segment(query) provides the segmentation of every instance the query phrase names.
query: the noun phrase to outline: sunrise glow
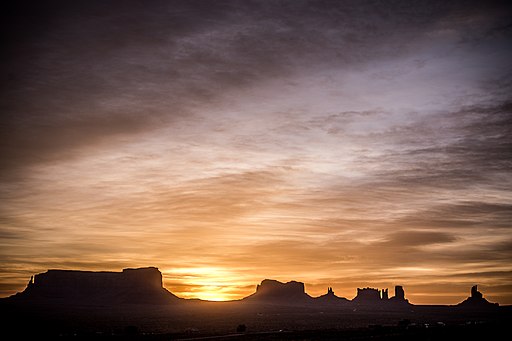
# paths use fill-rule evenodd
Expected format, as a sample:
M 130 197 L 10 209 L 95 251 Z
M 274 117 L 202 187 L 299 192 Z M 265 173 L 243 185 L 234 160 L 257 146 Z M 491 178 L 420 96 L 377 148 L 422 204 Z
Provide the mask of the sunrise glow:
M 403 284 L 412 303 L 453 304 L 468 296 L 468 288 L 478 283 L 491 301 L 512 305 L 512 126 L 511 101 L 512 49 L 509 12 L 500 5 L 421 2 L 400 7 L 381 2 L 260 1 L 252 2 L 162 1 L 148 7 L 130 2 L 120 7 L 64 4 L 58 8 L 34 7 L 32 16 L 8 29 L 14 36 L 6 43 L 2 97 L 0 206 L 0 296 L 8 296 L 24 289 L 31 275 L 51 269 L 120 270 L 127 267 L 156 266 L 163 272 L 165 287 L 179 297 L 212 300 L 236 300 L 251 294 L 264 278 L 304 281 L 309 295 L 321 295 L 331 286 L 338 295 L 353 298 L 359 286 L 385 288 Z

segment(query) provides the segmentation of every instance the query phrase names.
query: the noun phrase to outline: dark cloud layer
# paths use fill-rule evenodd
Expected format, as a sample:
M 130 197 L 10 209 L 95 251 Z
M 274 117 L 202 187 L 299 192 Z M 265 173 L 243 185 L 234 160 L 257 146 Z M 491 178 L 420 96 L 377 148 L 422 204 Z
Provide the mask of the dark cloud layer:
M 363 68 L 367 61 L 413 53 L 410 42 L 436 27 L 440 30 L 457 30 L 460 41 L 482 39 L 480 31 L 500 36 L 509 33 L 502 2 L 479 4 L 432 2 L 403 3 L 316 1 L 224 1 L 219 2 L 153 1 L 147 5 L 134 0 L 121 3 L 49 1 L 44 3 L 20 2 L 8 8 L 4 24 L 7 35 L 3 64 L 2 137 L 3 154 L 7 160 L 2 168 L 21 170 L 25 164 L 49 158 L 71 157 L 77 147 L 107 140 L 113 135 L 137 133 L 188 114 L 192 105 L 213 105 L 216 97 L 234 87 L 249 86 L 265 77 L 283 76 L 307 65 Z M 475 21 L 480 26 L 478 30 L 473 26 Z

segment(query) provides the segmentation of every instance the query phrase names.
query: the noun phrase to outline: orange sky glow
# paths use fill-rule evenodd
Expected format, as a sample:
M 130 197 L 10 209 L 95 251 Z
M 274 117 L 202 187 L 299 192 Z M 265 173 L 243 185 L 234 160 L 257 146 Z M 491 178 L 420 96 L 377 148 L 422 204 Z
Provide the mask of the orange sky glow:
M 330 285 L 338 296 L 354 298 L 357 287 L 391 288 L 403 284 L 408 299 L 415 304 L 456 304 L 468 296 L 470 287 L 476 283 L 489 301 L 512 305 L 512 133 L 511 97 L 512 53 L 509 10 L 499 5 L 416 4 L 395 9 L 380 3 L 297 1 L 215 2 L 160 1 L 146 7 L 130 0 L 122 8 L 92 2 L 81 7 L 62 4 L 55 8 L 38 7 L 28 10 L 38 18 L 27 26 L 23 16 L 13 20 L 15 36 L 7 45 L 2 96 L 0 203 L 0 297 L 8 296 L 24 289 L 31 275 L 51 269 L 108 270 L 117 271 L 127 267 L 157 266 L 163 273 L 165 287 L 179 297 L 215 300 L 239 299 L 252 293 L 264 278 L 304 281 L 308 294 L 319 297 Z

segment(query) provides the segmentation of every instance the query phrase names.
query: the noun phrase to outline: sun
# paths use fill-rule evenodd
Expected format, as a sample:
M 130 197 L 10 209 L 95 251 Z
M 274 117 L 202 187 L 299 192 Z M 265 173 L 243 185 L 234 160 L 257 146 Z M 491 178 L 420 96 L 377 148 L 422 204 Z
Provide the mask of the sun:
M 215 287 L 205 287 L 200 291 L 194 292 L 194 298 L 198 298 L 202 300 L 213 301 L 219 302 L 232 300 L 231 295 L 222 292 L 223 288 Z
M 183 298 L 192 299 L 198 299 L 212 301 L 227 301 L 240 298 L 236 290 L 236 277 L 227 269 L 219 267 L 189 267 L 185 268 L 170 269 L 165 276 L 167 282 L 177 282 L 181 285 L 177 288 L 173 287 L 172 283 L 169 283 L 172 292 Z

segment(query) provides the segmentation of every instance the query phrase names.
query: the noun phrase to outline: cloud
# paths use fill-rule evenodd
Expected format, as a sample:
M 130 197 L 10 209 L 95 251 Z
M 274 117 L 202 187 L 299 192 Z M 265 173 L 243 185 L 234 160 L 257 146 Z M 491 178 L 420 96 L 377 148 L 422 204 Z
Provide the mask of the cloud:
M 389 58 L 408 51 L 406 46 L 412 37 L 434 29 L 441 18 L 460 13 L 454 25 L 447 18 L 442 25 L 460 31 L 478 14 L 482 25 L 493 27 L 496 9 L 491 6 L 428 5 L 398 6 L 400 14 L 391 6 L 372 3 L 358 4 L 324 1 L 288 3 L 284 2 L 247 3 L 227 2 L 212 4 L 174 1 L 170 2 L 155 2 L 150 6 L 142 6 L 136 2 L 127 2 L 120 7 L 96 2 L 69 5 L 62 1 L 44 5 L 12 7 L 9 25 L 16 28 L 16 39 L 9 40 L 4 71 L 10 76 L 4 84 L 2 132 L 5 159 L 11 160 L 1 167 L 12 175 L 31 163 L 73 157 L 78 147 L 101 143 L 120 143 L 115 137 L 120 134 L 135 134 L 178 121 L 193 114 L 195 110 L 217 105 L 230 90 L 251 87 L 268 78 L 285 77 L 303 70 L 305 66 L 339 68 L 356 67 L 378 58 Z M 386 21 L 375 19 L 386 16 Z
M 4 24 L 12 34 L 5 47 L 2 83 L 0 141 L 2 259 L 8 264 L 0 279 L 12 283 L 14 275 L 42 271 L 46 266 L 87 268 L 159 265 L 167 269 L 183 267 L 183 279 L 192 268 L 230 269 L 239 294 L 251 283 L 271 275 L 306 281 L 317 287 L 330 281 L 348 286 L 351 294 L 359 281 L 372 281 L 389 285 L 394 277 L 413 283 L 419 274 L 448 273 L 462 267 L 468 275 L 486 267 L 497 282 L 508 275 L 510 208 L 510 89 L 509 9 L 501 3 L 434 2 L 394 3 L 327 1 L 223 1 L 219 2 L 157 1 L 149 5 L 129 1 L 120 6 L 101 2 L 71 3 L 59 1 L 31 6 L 15 5 Z M 203 284 L 187 283 L 190 290 L 199 290 Z
M 433 244 L 446 243 L 450 243 L 456 239 L 453 235 L 446 233 L 442 232 L 424 231 L 401 231 L 388 235 L 387 239 L 384 243 L 387 245 L 405 248 Z
M 397 223 L 404 226 L 431 228 L 433 227 L 447 229 L 470 228 L 483 228 L 487 229 L 498 228 L 506 228 L 510 227 L 511 211 L 512 207 L 509 204 L 480 202 L 462 202 L 452 205 L 448 204 L 442 205 L 438 205 L 424 211 L 416 212 L 412 215 L 398 220 Z

